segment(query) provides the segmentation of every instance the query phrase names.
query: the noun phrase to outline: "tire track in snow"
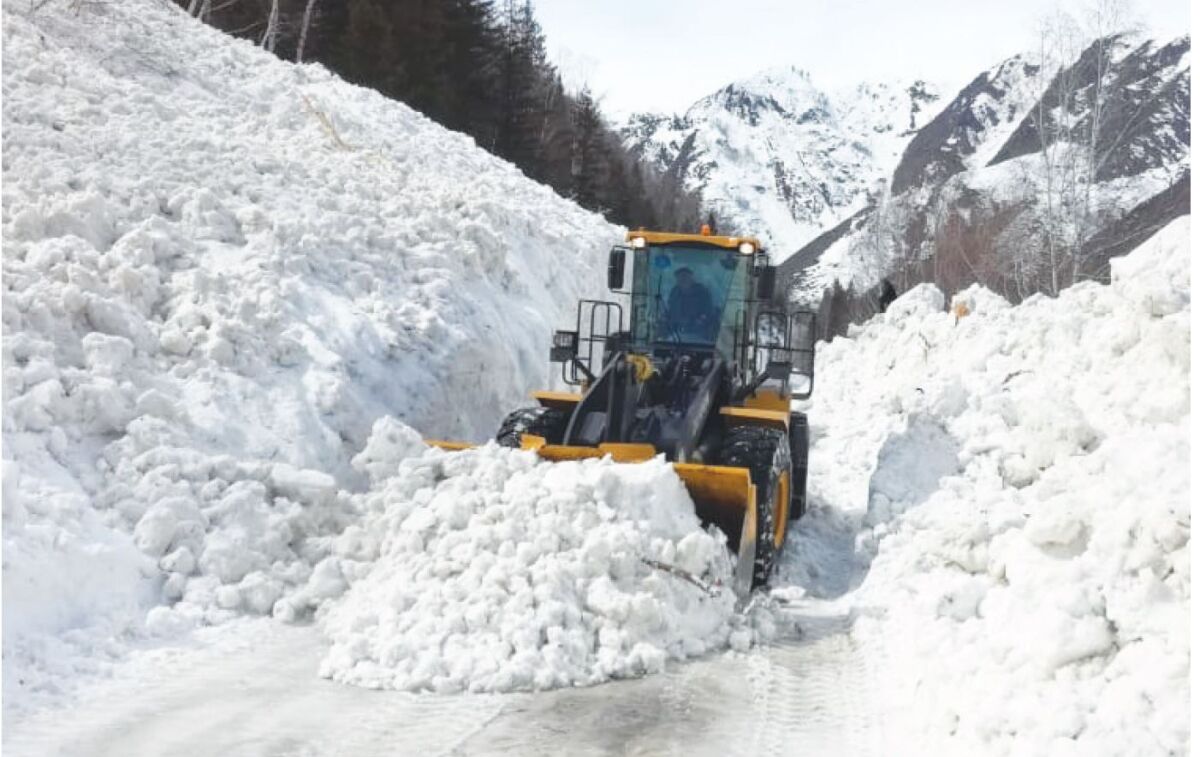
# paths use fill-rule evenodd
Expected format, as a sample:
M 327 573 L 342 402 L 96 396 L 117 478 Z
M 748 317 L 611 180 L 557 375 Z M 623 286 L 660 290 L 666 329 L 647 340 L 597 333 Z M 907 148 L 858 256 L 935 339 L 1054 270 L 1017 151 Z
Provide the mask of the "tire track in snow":
M 764 753 L 775 755 L 805 754 L 824 755 L 870 755 L 881 753 L 867 679 L 867 670 L 861 652 L 850 633 L 850 624 L 846 617 L 813 614 L 800 617 L 803 639 L 770 647 L 765 655 L 771 664 L 766 709 L 775 739 Z
M 316 678 L 315 666 L 323 646 L 314 628 L 275 627 L 267 637 L 233 650 L 202 650 L 180 664 L 167 663 L 97 686 L 70 713 L 46 712 L 6 725 L 4 753 L 15 755 L 82 755 L 111 756 L 144 755 L 259 755 L 277 757 L 341 755 L 404 754 L 407 746 L 422 757 L 450 755 L 466 737 L 495 717 L 504 698 L 496 695 L 428 696 L 357 689 Z
M 456 755 L 681 755 L 868 755 L 869 722 L 861 708 L 864 687 L 857 652 L 841 620 L 801 619 L 805 630 L 801 638 L 742 654 L 726 653 L 671 667 L 663 674 L 591 687 L 529 694 L 440 696 L 363 690 L 315 678 L 313 667 L 321 643 L 315 629 L 283 628 L 239 650 L 199 654 L 184 664 L 165 664 L 155 677 L 143 675 L 97 687 L 69 716 L 44 714 L 16 722 L 5 734 L 6 755 L 236 755 L 280 757 L 411 754 L 432 757 Z

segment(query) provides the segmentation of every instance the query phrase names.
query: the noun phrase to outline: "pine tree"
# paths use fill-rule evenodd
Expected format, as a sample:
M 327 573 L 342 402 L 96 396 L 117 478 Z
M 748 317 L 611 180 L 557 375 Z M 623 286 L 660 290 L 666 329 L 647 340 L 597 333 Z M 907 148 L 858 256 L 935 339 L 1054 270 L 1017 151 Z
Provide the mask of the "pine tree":
M 349 81 L 373 88 L 390 98 L 403 99 L 404 94 L 403 79 L 405 50 L 400 41 L 399 19 L 390 0 L 350 0 L 345 28 L 327 51 L 319 57 L 320 61 Z
M 574 146 L 572 162 L 572 195 L 579 204 L 588 209 L 602 210 L 605 191 L 609 178 L 603 142 L 603 123 L 589 90 L 585 88 L 576 98 L 574 113 Z
M 444 122 L 447 127 L 471 134 L 482 147 L 491 150 L 495 149 L 499 105 L 496 90 L 499 72 L 502 38 L 491 0 L 447 0 L 445 46 L 445 78 L 447 82 L 447 110 Z
M 545 95 L 538 149 L 540 179 L 565 196 L 571 196 L 574 180 L 572 171 L 574 144 L 574 120 L 575 100 L 565 92 L 561 78 L 556 73 L 548 86 L 544 88 Z
M 547 84 L 544 78 L 548 71 L 542 31 L 534 16 L 531 1 L 527 0 L 518 6 L 515 0 L 505 0 L 505 25 L 500 56 L 499 97 L 499 114 L 496 152 L 524 169 L 535 178 L 540 176 L 538 149 L 543 116 L 544 88 Z
M 851 312 L 851 302 L 853 298 L 853 290 L 848 290 L 842 287 L 840 281 L 835 280 L 830 295 L 830 303 L 826 330 L 827 338 L 831 339 L 836 336 L 845 336 L 852 321 Z

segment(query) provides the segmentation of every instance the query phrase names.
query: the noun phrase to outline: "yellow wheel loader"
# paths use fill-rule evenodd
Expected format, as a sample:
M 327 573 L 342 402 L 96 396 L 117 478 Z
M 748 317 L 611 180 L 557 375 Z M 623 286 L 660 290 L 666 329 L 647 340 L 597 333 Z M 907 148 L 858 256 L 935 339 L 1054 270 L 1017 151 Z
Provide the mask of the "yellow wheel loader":
M 786 536 L 788 521 L 803 515 L 809 431 L 804 413 L 791 411 L 791 400 L 810 397 L 813 385 L 815 314 L 804 311 L 786 312 L 774 305 L 775 270 L 755 238 L 716 236 L 703 227 L 700 234 L 635 231 L 609 253 L 608 286 L 619 301 L 582 300 L 578 305 L 575 330 L 555 332 L 549 358 L 562 366 L 562 381 L 577 391 L 540 391 L 533 394 L 538 406 L 516 410 L 505 419 L 496 438 L 499 444 L 533 450 L 544 459 L 559 461 L 611 455 L 617 462 L 639 462 L 663 453 L 689 490 L 701 521 L 719 526 L 738 555 L 734 588 L 741 596 L 767 581 Z M 465 444 L 430 442 L 448 449 L 462 449 Z

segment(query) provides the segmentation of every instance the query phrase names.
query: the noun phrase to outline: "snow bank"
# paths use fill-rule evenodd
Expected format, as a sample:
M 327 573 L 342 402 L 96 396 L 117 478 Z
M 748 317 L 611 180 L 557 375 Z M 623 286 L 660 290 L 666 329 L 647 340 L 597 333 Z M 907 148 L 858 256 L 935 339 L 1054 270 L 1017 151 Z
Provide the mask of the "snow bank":
M 818 351 L 820 387 L 813 400 L 812 496 L 819 507 L 833 507 L 856 524 L 858 556 L 868 571 L 855 596 L 857 638 L 879 661 L 891 726 L 912 731 L 895 737 L 918 753 L 1111 755 L 1184 753 L 1189 742 L 1188 699 L 1190 573 L 1189 546 L 1190 219 L 1183 217 L 1124 259 L 1113 261 L 1113 285 L 1077 284 L 1056 299 L 1035 297 L 1016 307 L 977 287 L 955 297 L 968 313 L 960 318 L 944 311 L 940 292 L 921 286 L 898 299 L 887 313 Z
M 544 358 L 551 328 L 572 318 L 575 300 L 601 286 L 602 250 L 620 231 L 523 177 L 517 170 L 396 102 L 342 82 L 317 66 L 293 66 L 193 21 L 170 3 L 128 0 L 118 3 L 48 3 L 4 9 L 3 211 L 4 657 L 6 702 L 23 690 L 53 688 L 70 671 L 95 669 L 132 634 L 172 631 L 242 612 L 269 613 L 280 599 L 309 607 L 330 592 L 329 542 L 355 515 L 347 490 L 367 484 L 373 467 L 351 465 L 377 418 L 391 414 L 425 434 L 480 440 L 549 373 Z
M 352 585 L 346 596 L 324 605 L 317 615 L 333 645 L 320 673 L 334 679 L 375 688 L 500 691 L 579 685 L 662 670 L 668 659 L 681 659 L 729 645 L 746 648 L 755 633 L 734 610 L 730 553 L 720 532 L 702 530 L 686 491 L 669 464 L 660 459 L 635 466 L 597 460 L 555 464 L 539 461 L 535 454 L 489 446 L 452 455 L 436 449 L 402 462 L 392 477 L 357 498 L 367 518 L 342 532 L 332 547 Z

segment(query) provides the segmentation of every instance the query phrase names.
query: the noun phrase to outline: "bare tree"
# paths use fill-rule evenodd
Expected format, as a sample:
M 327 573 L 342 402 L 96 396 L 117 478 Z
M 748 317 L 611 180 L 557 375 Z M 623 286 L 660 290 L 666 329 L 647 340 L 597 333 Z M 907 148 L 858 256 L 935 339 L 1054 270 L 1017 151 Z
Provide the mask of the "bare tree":
M 316 5 L 316 0 L 307 0 L 302 18 L 297 46 L 296 59 L 296 63 L 302 63 L 305 47 L 314 9 Z
M 212 8 L 212 0 L 190 0 L 187 12 L 192 16 L 206 22 L 209 18 Z
M 1063 207 L 1069 204 L 1076 181 L 1075 151 L 1069 137 L 1072 102 L 1077 86 L 1075 79 L 1081 32 L 1073 19 L 1060 11 L 1043 19 L 1038 30 L 1037 64 L 1039 89 L 1043 92 L 1032 113 L 1038 141 L 1039 170 L 1035 179 L 1038 188 L 1041 244 L 1048 268 L 1050 294 L 1056 295 L 1061 289 L 1060 266 L 1064 255 L 1062 233 L 1067 220 Z
M 273 53 L 275 49 L 278 37 L 279 29 L 279 0 L 272 0 L 265 31 L 260 44 L 265 49 Z
M 1121 33 L 1131 28 L 1128 0 L 1093 0 L 1084 13 L 1082 23 L 1061 12 L 1046 17 L 1039 27 L 1037 57 L 1038 77 L 1043 93 L 1032 114 L 1038 141 L 1038 168 L 1035 176 L 1026 176 L 1036 188 L 1038 224 L 1048 292 L 1053 295 L 1085 276 L 1085 243 L 1096 231 L 1103 213 L 1096 190 L 1100 171 L 1111 151 L 1110 106 L 1114 84 L 1113 63 Z
M 911 209 L 898 198 L 891 195 L 890 188 L 884 183 L 878 189 L 873 201 L 874 209 L 864 222 L 865 233 L 858 236 L 849 252 L 857 261 L 863 280 L 870 281 L 880 280 L 891 272 L 899 272 L 901 279 L 899 285 L 902 290 L 908 288 L 907 276 L 911 268 L 911 262 L 919 255 L 919 251 L 911 249 L 905 239 L 906 222 L 911 216 Z
M 1086 146 L 1082 194 L 1072 252 L 1072 282 L 1080 280 L 1084 267 L 1084 244 L 1096 230 L 1098 226 L 1094 192 L 1099 172 L 1111 151 L 1111 146 L 1101 143 L 1108 130 L 1109 106 L 1111 97 L 1114 48 L 1121 33 L 1129 31 L 1133 25 L 1127 0 L 1094 0 L 1085 11 L 1083 27 L 1087 36 L 1095 40 L 1091 49 L 1093 69 L 1085 104 L 1090 110 L 1083 135 Z

